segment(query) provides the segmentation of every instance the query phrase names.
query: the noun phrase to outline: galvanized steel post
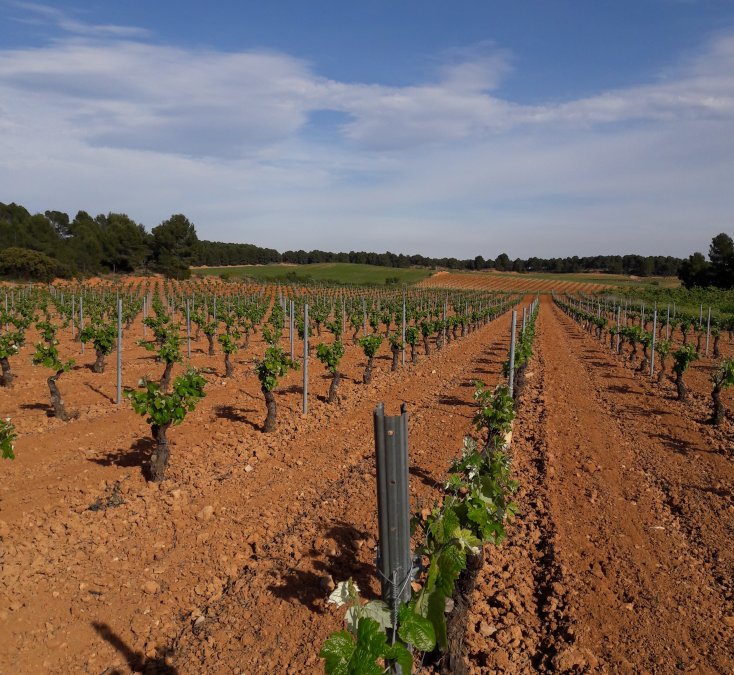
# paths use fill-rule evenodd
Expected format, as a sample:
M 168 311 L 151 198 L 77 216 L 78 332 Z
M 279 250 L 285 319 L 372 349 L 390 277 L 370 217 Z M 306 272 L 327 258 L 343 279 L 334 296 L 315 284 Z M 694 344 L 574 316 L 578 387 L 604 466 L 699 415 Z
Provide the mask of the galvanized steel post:
M 406 320 L 406 308 L 405 291 L 403 295 L 402 320 L 402 331 L 401 342 L 402 346 L 401 355 L 401 365 L 404 366 L 405 364 L 405 342 Z
M 80 299 L 80 320 L 79 327 L 80 333 L 83 329 L 83 300 L 81 296 Z M 84 342 L 81 342 L 81 350 L 83 356 L 85 352 L 85 346 Z
M 191 359 L 191 337 L 190 332 L 191 334 L 190 321 L 190 301 L 188 298 L 186 301 L 186 314 L 187 336 L 187 346 L 188 358 Z
M 709 306 L 708 310 L 707 329 L 706 341 L 705 356 L 708 356 L 709 350 L 710 333 L 711 315 L 711 309 Z
M 303 414 L 307 416 L 308 410 L 307 402 L 308 390 L 308 334 L 309 330 L 308 323 L 308 305 L 307 302 L 304 306 L 304 345 L 303 368 Z
M 378 545 L 377 568 L 382 590 L 382 598 L 395 613 L 400 602 L 409 603 L 411 596 L 412 564 L 410 526 L 408 415 L 406 405 L 402 403 L 400 416 L 389 417 L 384 414 L 384 405 L 381 401 L 373 414 L 375 438 L 378 512 Z
M 122 302 L 118 297 L 117 304 L 117 338 L 118 342 L 117 347 L 117 404 L 121 404 L 121 384 L 122 378 L 121 376 L 122 360 Z
M 509 373 L 508 384 L 511 396 L 513 395 L 514 387 L 514 371 L 515 349 L 516 326 L 517 320 L 517 310 L 512 310 L 511 333 L 511 340 L 509 362 Z
M 655 352 L 656 334 L 657 316 L 657 312 L 655 309 L 653 319 L 653 326 L 651 348 L 650 371 L 650 377 L 653 377 L 654 373 Z

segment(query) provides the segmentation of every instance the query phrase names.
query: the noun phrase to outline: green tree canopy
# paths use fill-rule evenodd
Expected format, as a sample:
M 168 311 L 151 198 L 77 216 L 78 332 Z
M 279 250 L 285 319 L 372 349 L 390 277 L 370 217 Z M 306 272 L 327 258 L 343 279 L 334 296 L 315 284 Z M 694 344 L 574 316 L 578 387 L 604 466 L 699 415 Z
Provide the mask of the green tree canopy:
M 190 275 L 189 266 L 196 263 L 200 245 L 194 226 L 183 214 L 178 214 L 163 222 L 152 230 L 152 244 L 153 254 L 158 270 L 173 277 L 185 278 Z

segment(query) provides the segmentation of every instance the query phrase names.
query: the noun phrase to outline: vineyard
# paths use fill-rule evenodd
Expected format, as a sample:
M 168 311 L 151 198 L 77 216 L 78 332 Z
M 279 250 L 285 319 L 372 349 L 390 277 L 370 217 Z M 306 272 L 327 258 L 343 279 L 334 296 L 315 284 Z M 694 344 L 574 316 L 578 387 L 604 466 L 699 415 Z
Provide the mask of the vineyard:
M 491 275 L 438 274 L 405 291 L 352 286 L 196 278 L 180 282 L 152 278 L 4 287 L 2 323 L 0 550 L 3 590 L 0 618 L 6 645 L 0 654 L 2 673 L 344 673 L 729 672 L 734 665 L 734 540 L 734 419 L 732 415 L 734 369 L 730 299 L 725 294 L 690 297 L 680 290 L 630 291 Z
M 436 288 L 453 289 L 461 291 L 478 290 L 496 292 L 505 292 L 512 290 L 517 292 L 534 293 L 563 292 L 567 291 L 572 292 L 597 293 L 613 286 L 609 284 L 571 280 L 567 280 L 563 278 L 535 278 L 524 275 L 497 274 L 491 273 L 475 274 L 449 273 L 443 272 L 422 281 L 417 285 L 426 288 Z

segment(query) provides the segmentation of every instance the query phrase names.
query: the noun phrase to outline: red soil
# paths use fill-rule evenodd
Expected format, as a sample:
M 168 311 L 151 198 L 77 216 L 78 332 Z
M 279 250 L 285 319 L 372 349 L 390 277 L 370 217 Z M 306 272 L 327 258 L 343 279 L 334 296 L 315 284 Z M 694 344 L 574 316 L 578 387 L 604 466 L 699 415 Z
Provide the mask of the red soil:
M 82 411 L 79 420 L 63 425 L 47 417 L 46 371 L 29 367 L 27 347 L 11 362 L 18 376 L 14 391 L 0 390 L 0 410 L 17 424 L 16 461 L 1 463 L 0 552 L 4 596 L 0 616 L 5 642 L 0 658 L 1 673 L 128 673 L 144 653 L 146 673 L 323 673 L 318 651 L 328 633 L 341 627 L 343 612 L 326 603 L 326 574 L 338 581 L 352 575 L 369 598 L 378 593 L 373 564 L 376 530 L 371 410 L 382 400 L 392 415 L 404 401 L 410 410 L 411 490 L 415 498 L 430 495 L 471 427 L 473 379 L 497 383 L 508 346 L 509 319 L 507 315 L 414 365 L 390 374 L 388 349 L 382 348 L 372 386 L 360 384 L 364 358 L 356 347 L 346 351 L 339 406 L 324 403 L 329 382 L 320 363 L 310 360 L 310 416 L 301 418 L 301 373 L 289 374 L 276 393 L 281 426 L 268 437 L 258 431 L 266 411 L 250 362 L 263 351 L 259 336 L 233 360 L 238 371 L 230 381 L 215 375 L 199 408 L 169 434 L 174 443 L 168 481 L 146 485 L 143 475 L 151 447 L 147 426 L 128 406 L 114 406 L 114 358 L 103 376 L 90 372 L 91 349 L 80 359 L 79 345 L 62 336 L 62 357 L 74 353 L 79 366 L 58 383 L 69 408 Z M 732 671 L 734 628 L 731 571 L 734 560 L 734 475 L 731 415 L 723 429 L 707 428 L 706 361 L 687 378 L 698 397 L 685 407 L 673 400 L 671 384 L 660 387 L 630 369 L 543 297 L 529 383 L 521 402 L 513 440 L 521 514 L 508 529 L 508 541 L 487 553 L 466 635 L 468 665 L 472 673 L 596 672 L 663 673 Z M 141 374 L 161 371 L 148 352 L 132 345 L 141 328 L 126 336 L 124 383 L 133 386 Z M 120 479 L 125 504 L 94 513 L 86 508 Z M 222 356 L 206 357 L 204 339 L 195 348 L 193 362 L 223 374 Z

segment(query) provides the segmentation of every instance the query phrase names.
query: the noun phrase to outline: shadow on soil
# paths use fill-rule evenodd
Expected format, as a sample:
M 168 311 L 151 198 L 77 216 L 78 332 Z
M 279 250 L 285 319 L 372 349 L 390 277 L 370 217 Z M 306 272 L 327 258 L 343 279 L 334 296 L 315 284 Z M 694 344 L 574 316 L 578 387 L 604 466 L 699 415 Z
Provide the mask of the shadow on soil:
M 437 483 L 436 478 L 427 472 L 422 469 L 418 467 L 410 467 L 409 472 L 410 475 L 415 476 L 420 479 L 423 484 L 430 488 L 436 487 Z
M 108 451 L 103 455 L 91 458 L 89 460 L 102 466 L 137 467 L 142 467 L 144 463 L 148 461 L 156 442 L 150 437 L 143 437 L 136 440 L 127 451 L 121 450 L 114 450 Z
M 226 419 L 246 424 L 256 430 L 260 430 L 260 425 L 253 422 L 246 417 L 243 413 L 258 413 L 259 411 L 250 409 L 246 410 L 240 410 L 236 409 L 232 406 L 224 405 L 214 407 L 213 411 L 219 419 Z
M 115 404 L 116 400 L 101 390 L 87 382 L 84 382 L 85 386 L 109 401 L 111 403 Z
M 20 408 L 24 410 L 38 410 L 46 413 L 47 417 L 54 417 L 54 410 L 50 405 L 41 403 L 35 403 L 33 404 L 21 404 Z
M 363 562 L 357 559 L 358 551 L 353 546 L 354 541 L 364 541 L 370 537 L 369 533 L 345 522 L 337 522 L 318 536 L 326 540 L 333 540 L 336 546 L 337 556 L 329 557 L 312 550 L 307 554 L 314 558 L 313 566 L 321 574 L 294 569 L 286 572 L 283 576 L 284 585 L 274 585 L 269 588 L 274 596 L 289 601 L 297 602 L 322 615 L 323 609 L 318 602 L 327 596 L 330 591 L 321 588 L 320 581 L 323 576 L 330 575 L 335 583 L 351 577 L 357 582 L 363 596 L 368 599 L 374 599 L 374 595 L 370 590 L 370 582 L 374 575 L 374 564 Z M 370 556 L 374 555 L 370 550 Z
M 92 625 L 96 633 L 127 660 L 122 663 L 111 667 L 104 671 L 104 675 L 121 675 L 126 670 L 125 666 L 129 665 L 137 671 L 144 666 L 146 673 L 150 672 L 159 675 L 179 675 L 179 671 L 173 667 L 166 664 L 164 659 L 159 658 L 151 659 L 146 659 L 144 654 L 131 648 L 105 623 L 93 622 Z
M 463 406 L 468 406 L 473 407 L 473 404 L 458 398 L 458 397 L 446 395 L 440 395 L 438 401 L 440 405 Z

